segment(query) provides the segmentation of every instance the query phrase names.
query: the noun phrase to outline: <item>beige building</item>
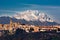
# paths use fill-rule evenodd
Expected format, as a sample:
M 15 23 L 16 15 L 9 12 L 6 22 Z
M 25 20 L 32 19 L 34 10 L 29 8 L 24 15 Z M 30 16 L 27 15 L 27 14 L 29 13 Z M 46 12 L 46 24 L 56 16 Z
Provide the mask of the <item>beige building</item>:
M 58 30 L 59 27 L 60 29 L 60 26 L 55 25 L 53 26 L 40 26 L 28 25 L 22 25 L 18 22 L 13 22 L 11 19 L 9 24 L 0 24 L 0 30 L 10 30 L 8 31 L 16 30 L 18 28 L 25 30 L 27 32 L 29 32 L 30 28 L 31 28 L 35 29 L 31 32 L 35 32 L 46 31 L 51 30 L 49 31 L 54 30 Z

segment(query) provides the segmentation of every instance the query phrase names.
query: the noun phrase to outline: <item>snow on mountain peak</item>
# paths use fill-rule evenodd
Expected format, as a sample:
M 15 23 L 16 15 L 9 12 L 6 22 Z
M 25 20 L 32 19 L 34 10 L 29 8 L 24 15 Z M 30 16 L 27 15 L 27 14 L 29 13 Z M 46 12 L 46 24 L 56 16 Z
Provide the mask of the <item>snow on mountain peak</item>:
M 38 19 L 42 22 L 48 21 L 49 22 L 53 22 L 53 20 L 49 17 L 51 16 L 49 16 L 44 13 L 40 13 Z
M 49 22 L 53 22 L 53 21 L 49 16 L 44 13 L 41 12 L 37 10 L 25 10 L 27 11 L 23 11 L 18 13 L 14 15 L 15 18 L 20 19 L 24 19 L 28 21 L 37 21 L 35 20 L 39 21 L 38 20 L 42 22 L 48 21 Z

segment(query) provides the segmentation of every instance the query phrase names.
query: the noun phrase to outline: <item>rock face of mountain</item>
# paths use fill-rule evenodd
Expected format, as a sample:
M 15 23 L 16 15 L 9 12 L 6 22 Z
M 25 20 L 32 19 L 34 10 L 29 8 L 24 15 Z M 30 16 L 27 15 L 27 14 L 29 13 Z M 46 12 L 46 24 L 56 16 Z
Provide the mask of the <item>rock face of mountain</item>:
M 40 26 L 47 25 L 45 26 L 54 25 L 58 25 L 58 23 L 57 23 L 54 21 L 53 21 L 51 17 L 46 14 L 41 12 L 37 10 L 29 10 L 25 11 L 15 14 L 13 18 L 12 16 L 12 18 L 7 16 L 8 17 L 4 16 L 0 17 L 0 24 L 9 24 L 10 23 L 10 19 L 12 19 L 13 22 L 20 22 L 22 24 L 35 25 Z
M 47 25 L 45 26 L 54 25 L 58 25 L 58 23 L 54 22 L 47 22 L 49 21 L 42 22 L 38 20 L 39 21 L 28 21 L 24 19 L 17 19 L 13 17 L 11 18 L 12 17 L 7 17 L 4 16 L 0 17 L 0 24 L 9 24 L 10 23 L 10 19 L 14 22 L 21 22 L 19 23 L 24 24 L 33 25 L 40 26 Z
M 16 18 L 12 18 L 8 16 L 4 16 L 0 17 L 0 24 L 9 24 L 10 22 L 10 18 L 13 22 L 17 22 L 17 19 Z

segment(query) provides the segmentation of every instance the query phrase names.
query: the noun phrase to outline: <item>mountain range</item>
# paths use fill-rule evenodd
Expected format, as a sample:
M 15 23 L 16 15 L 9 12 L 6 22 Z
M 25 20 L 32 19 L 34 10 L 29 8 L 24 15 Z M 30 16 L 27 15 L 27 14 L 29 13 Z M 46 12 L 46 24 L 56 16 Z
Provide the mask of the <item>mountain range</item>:
M 9 24 L 10 23 L 10 19 L 14 22 L 20 22 L 22 24 L 35 25 L 40 26 L 44 26 L 42 25 L 46 26 L 55 25 L 60 25 L 58 23 L 53 20 L 52 19 L 51 17 L 44 13 L 37 10 L 28 10 L 26 11 L 20 12 L 16 14 L 12 17 L 6 16 L 1 16 L 0 19 L 0 24 Z

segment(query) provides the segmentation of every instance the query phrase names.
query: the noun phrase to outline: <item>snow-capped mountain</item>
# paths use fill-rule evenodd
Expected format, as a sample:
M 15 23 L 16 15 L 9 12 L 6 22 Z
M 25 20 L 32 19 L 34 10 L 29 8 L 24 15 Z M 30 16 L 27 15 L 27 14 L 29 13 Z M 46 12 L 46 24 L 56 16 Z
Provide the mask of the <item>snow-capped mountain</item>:
M 28 10 L 26 11 L 21 12 L 17 14 L 16 13 L 14 17 L 18 19 L 24 19 L 28 21 L 33 20 L 31 21 L 36 20 L 39 18 L 34 14 L 39 12 L 37 10 L 31 11 L 33 10 Z
M 0 17 L 0 24 L 8 24 L 10 21 L 11 18 L 13 22 L 20 22 L 22 24 L 35 25 L 39 26 L 43 25 L 41 26 L 46 25 L 46 26 L 53 25 L 60 25 L 60 24 L 59 24 L 56 22 L 52 20 L 52 18 L 45 13 L 41 12 L 37 10 L 29 10 L 21 12 L 20 12 L 16 14 L 12 17 L 6 16 L 8 17 L 4 16 Z
M 23 11 L 18 13 L 14 15 L 15 18 L 20 19 L 25 19 L 27 21 L 38 21 L 38 20 L 42 22 L 46 22 L 45 21 L 49 22 L 53 22 L 54 21 L 50 18 L 51 17 L 46 14 L 37 10 L 25 10 L 27 11 Z

